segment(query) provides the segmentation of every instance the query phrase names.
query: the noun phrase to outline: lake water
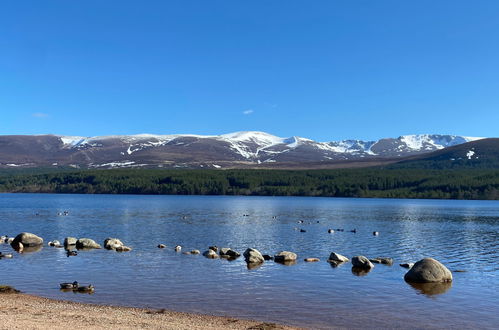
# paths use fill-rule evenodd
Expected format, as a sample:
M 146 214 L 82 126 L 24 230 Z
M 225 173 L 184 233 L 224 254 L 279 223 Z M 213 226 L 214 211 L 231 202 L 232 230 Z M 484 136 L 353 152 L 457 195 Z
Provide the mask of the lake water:
M 117 237 L 134 250 L 124 253 L 104 250 L 80 251 L 77 256 L 67 258 L 65 250 L 46 246 L 36 253 L 14 254 L 14 259 L 0 259 L 0 284 L 11 285 L 27 293 L 53 298 L 93 303 L 169 309 L 180 311 L 248 318 L 314 328 L 348 327 L 363 328 L 381 327 L 428 328 L 499 328 L 499 201 L 458 201 L 269 197 L 69 195 L 43 194 L 0 194 L 0 235 L 14 236 L 23 231 L 32 232 L 44 238 L 45 242 L 56 239 L 62 241 L 67 236 L 94 238 L 100 245 L 106 237 Z M 282 249 L 298 253 L 298 262 L 292 267 L 266 261 L 261 267 L 249 270 L 242 257 L 234 261 L 208 259 L 200 255 L 185 255 L 174 251 L 173 246 L 182 245 L 184 251 L 199 249 L 202 253 L 209 246 L 230 247 L 242 253 L 248 247 L 255 247 L 263 253 L 274 254 Z M 466 271 L 453 273 L 454 279 L 451 287 L 438 287 L 433 291 L 425 291 L 411 286 L 402 279 L 406 271 L 399 263 L 419 261 L 422 257 L 434 257 L 450 269 Z M 378 265 L 368 274 L 353 274 L 350 263 L 334 268 L 326 261 L 332 251 L 348 256 L 364 255 L 370 258 L 385 256 L 394 258 L 394 266 Z M 96 289 L 93 295 L 59 291 L 59 282 L 92 283 Z M 307 257 L 318 257 L 322 261 L 308 264 L 302 260 Z M 13 252 L 9 245 L 3 244 L 0 249 L 4 253 Z M 327 233 L 329 229 L 345 228 L 344 232 Z M 167 244 L 167 249 L 157 249 L 159 243 Z M 70 211 L 68 216 L 56 215 L 65 210 Z M 373 236 L 372 231 L 380 231 L 380 236 Z

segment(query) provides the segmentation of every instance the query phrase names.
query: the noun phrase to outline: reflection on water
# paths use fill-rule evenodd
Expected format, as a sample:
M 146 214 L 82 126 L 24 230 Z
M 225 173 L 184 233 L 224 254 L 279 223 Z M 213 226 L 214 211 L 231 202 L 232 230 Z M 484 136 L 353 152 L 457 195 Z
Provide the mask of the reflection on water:
M 354 274 L 356 276 L 366 276 L 371 270 L 372 269 L 357 267 L 352 267 L 351 270 L 352 274 Z
M 417 328 L 497 328 L 499 320 L 497 316 L 499 273 L 499 203 L 494 201 L 445 201 L 271 197 L 147 196 L 1 194 L 0 199 L 0 235 L 14 236 L 27 230 L 44 238 L 45 242 L 70 236 L 91 238 L 100 244 L 108 237 L 117 237 L 134 250 L 125 253 L 103 250 L 78 251 L 77 255 L 68 257 L 65 250 L 46 246 L 35 253 L 14 253 L 14 258 L 0 260 L 0 283 L 9 284 L 25 292 L 55 298 L 86 302 L 128 305 L 250 318 L 316 328 L 345 327 L 406 327 L 408 323 Z M 257 248 L 263 254 L 273 255 L 279 251 L 292 251 L 298 255 L 298 261 L 288 266 L 269 261 L 249 266 L 243 260 L 208 259 L 200 255 L 187 255 L 173 251 L 176 245 L 181 245 L 183 251 L 199 250 L 203 252 L 210 246 L 229 247 L 241 253 L 249 247 Z M 454 273 L 454 283 L 439 285 L 409 285 L 402 279 L 408 270 L 397 265 L 415 262 L 425 257 L 434 257 L 452 270 L 465 269 L 466 273 Z M 326 263 L 331 251 L 347 256 L 364 255 L 369 258 L 393 257 L 394 267 L 378 264 L 369 272 L 351 268 L 351 263 Z M 74 294 L 59 291 L 59 282 L 93 283 L 95 294 Z M 2 244 L 0 252 L 11 253 L 10 245 Z M 321 262 L 309 263 L 302 260 L 311 257 L 320 258 Z M 345 229 L 328 234 L 330 228 Z M 159 243 L 167 245 L 165 249 L 156 248 Z M 123 282 L 127 284 L 127 290 L 121 290 Z M 70 212 L 64 216 L 57 216 L 66 210 Z
M 429 296 L 437 295 L 445 293 L 452 287 L 452 282 L 432 283 L 420 283 L 406 282 L 419 293 Z

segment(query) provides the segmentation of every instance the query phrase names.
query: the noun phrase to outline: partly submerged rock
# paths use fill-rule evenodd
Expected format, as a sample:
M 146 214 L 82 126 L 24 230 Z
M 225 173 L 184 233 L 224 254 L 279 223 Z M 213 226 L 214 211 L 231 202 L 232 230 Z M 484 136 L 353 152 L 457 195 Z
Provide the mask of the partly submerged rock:
M 349 260 L 348 258 L 340 254 L 333 252 L 332 252 L 329 257 L 328 261 L 331 262 L 331 261 L 338 262 L 348 262 Z
M 240 253 L 231 249 L 232 248 L 221 248 L 219 254 L 220 252 L 220 256 L 226 256 L 230 258 L 238 258 L 240 255 Z
M 124 247 L 124 243 L 119 239 L 115 238 L 106 238 L 104 241 L 104 248 L 110 250 L 116 250 L 120 247 Z
M 393 266 L 393 259 L 388 257 L 377 257 L 379 258 L 369 259 L 369 261 L 371 261 L 373 263 L 383 264 L 391 266 L 392 264 Z
M 100 245 L 93 240 L 88 238 L 81 238 L 77 240 L 76 244 L 76 248 L 79 249 L 100 249 L 101 247 Z
M 374 266 L 369 260 L 369 259 L 364 256 L 354 256 L 352 259 L 352 264 L 353 268 L 370 269 L 374 268 Z
M 274 256 L 274 261 L 283 263 L 284 262 L 291 262 L 296 261 L 297 257 L 297 254 L 289 251 L 282 251 L 275 255 Z
M 415 264 L 413 263 L 403 263 L 399 264 L 401 267 L 410 269 Z
M 215 259 L 219 258 L 219 256 L 214 250 L 210 249 L 206 250 L 208 251 L 203 252 L 203 256 L 205 256 L 207 258 L 211 259 Z
M 245 261 L 250 264 L 254 264 L 263 263 L 264 261 L 264 259 L 262 255 L 257 249 L 249 248 L 243 253 L 243 254 L 245 258 Z
M 11 245 L 15 250 L 17 245 L 22 242 L 23 247 L 33 247 L 43 245 L 43 239 L 40 237 L 34 234 L 26 232 L 24 232 L 19 234 L 15 237 L 11 243 Z
M 64 243 L 63 243 L 65 247 L 72 246 L 72 245 L 76 245 L 77 241 L 77 238 L 73 237 L 67 237 L 64 239 Z
M 132 248 L 124 245 L 116 247 L 115 251 L 116 250 L 118 252 L 128 252 L 132 250 Z
M 451 282 L 453 278 L 451 271 L 438 261 L 432 258 L 425 258 L 415 263 L 413 267 L 405 274 L 404 278 L 406 282 L 421 283 L 446 282 Z

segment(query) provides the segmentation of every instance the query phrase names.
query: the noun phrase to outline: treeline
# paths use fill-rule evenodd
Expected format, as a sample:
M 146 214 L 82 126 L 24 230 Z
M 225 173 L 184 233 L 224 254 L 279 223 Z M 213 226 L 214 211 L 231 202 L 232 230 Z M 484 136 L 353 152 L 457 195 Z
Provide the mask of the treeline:
M 57 173 L 0 173 L 0 192 L 74 193 L 91 194 L 170 194 L 193 195 L 236 195 L 356 197 L 420 198 L 457 199 L 499 199 L 499 170 L 490 169 L 456 170 L 388 169 L 364 169 L 316 170 L 293 171 L 289 170 L 167 170 L 129 169 L 68 171 Z

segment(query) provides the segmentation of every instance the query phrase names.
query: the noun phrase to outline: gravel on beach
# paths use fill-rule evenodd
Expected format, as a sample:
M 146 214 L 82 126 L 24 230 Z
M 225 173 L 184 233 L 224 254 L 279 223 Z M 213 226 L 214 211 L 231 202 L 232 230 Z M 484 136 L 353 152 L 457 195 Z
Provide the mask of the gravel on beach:
M 224 317 L 194 314 L 183 313 L 166 310 L 159 310 L 86 304 L 50 299 L 18 293 L 0 294 L 0 329 L 112 329 L 241 329 L 267 330 L 274 329 L 295 329 L 295 328 L 269 323 Z

